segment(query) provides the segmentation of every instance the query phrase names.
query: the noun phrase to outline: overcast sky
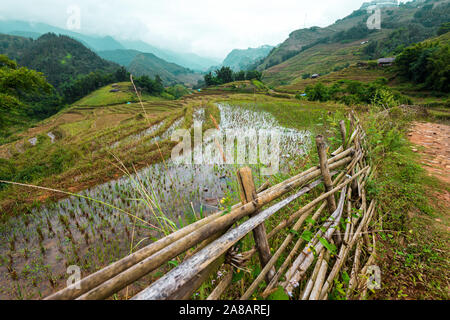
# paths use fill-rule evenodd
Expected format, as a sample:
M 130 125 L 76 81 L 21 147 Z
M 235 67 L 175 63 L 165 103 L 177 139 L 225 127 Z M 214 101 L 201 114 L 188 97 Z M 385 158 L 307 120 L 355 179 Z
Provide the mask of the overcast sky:
M 234 48 L 256 47 L 265 44 L 275 45 L 285 40 L 291 32 L 300 28 L 314 26 L 326 26 L 358 9 L 364 1 L 359 0 L 225 0 L 74 0 L 0 0 L 0 19 L 18 19 L 46 23 L 65 28 L 69 17 L 68 10 L 73 4 L 80 9 L 81 33 L 109 35 L 119 38 L 140 39 L 158 46 L 222 59 Z

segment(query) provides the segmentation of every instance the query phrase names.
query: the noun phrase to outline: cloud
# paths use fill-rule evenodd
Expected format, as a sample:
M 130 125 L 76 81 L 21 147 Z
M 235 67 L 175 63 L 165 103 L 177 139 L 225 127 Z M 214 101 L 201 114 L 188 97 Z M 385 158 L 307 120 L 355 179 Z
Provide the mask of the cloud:
M 219 58 L 224 58 L 232 49 L 254 47 L 266 44 L 275 45 L 285 40 L 291 32 L 300 28 L 314 26 L 326 26 L 358 9 L 364 1 L 358 0 L 319 0 L 315 1 L 283 0 L 272 1 L 242 0 L 215 1 L 207 0 L 93 0 L 44 0 L 31 2 L 27 0 L 2 0 L 0 4 L 0 16 L 46 23 L 65 28 L 68 17 L 67 9 L 74 4 L 81 9 L 81 32 L 87 33 L 113 36 L 120 39 L 140 39 L 157 46 Z

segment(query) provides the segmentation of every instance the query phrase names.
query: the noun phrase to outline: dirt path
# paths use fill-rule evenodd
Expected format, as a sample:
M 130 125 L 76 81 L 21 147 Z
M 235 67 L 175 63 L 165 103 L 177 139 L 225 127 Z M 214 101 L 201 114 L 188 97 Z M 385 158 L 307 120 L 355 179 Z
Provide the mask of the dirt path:
M 422 162 L 430 175 L 434 175 L 439 179 L 447 183 L 450 183 L 450 126 L 436 123 L 423 123 L 415 122 L 409 135 L 409 137 L 411 142 L 420 146 L 424 147 L 424 150 L 412 149 L 415 151 L 420 152 L 423 156 L 423 160 Z
M 421 154 L 421 156 L 423 165 L 430 176 L 434 176 L 448 186 L 450 186 L 450 126 L 436 123 L 422 122 L 415 122 L 412 127 L 408 135 L 411 142 L 418 146 L 412 150 Z M 440 207 L 450 209 L 450 193 L 448 190 L 442 190 L 435 195 L 438 199 L 438 203 L 435 204 Z

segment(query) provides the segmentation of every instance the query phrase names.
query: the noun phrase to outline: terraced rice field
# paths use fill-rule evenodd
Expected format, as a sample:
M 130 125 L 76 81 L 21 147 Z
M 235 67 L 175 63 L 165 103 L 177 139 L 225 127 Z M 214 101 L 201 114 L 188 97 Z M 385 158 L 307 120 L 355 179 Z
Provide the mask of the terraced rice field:
M 64 286 L 67 277 L 66 268 L 71 265 L 81 266 L 84 276 L 108 264 L 153 241 L 157 238 L 236 200 L 234 174 L 240 164 L 195 165 L 174 163 L 170 158 L 139 169 L 127 171 L 123 177 L 90 188 L 62 200 L 33 208 L 24 216 L 14 217 L 1 226 L 0 232 L 3 239 L 9 239 L 0 245 L 0 298 L 39 299 Z M 99 156 L 111 151 L 119 159 L 127 152 L 137 153 L 154 148 L 155 152 L 169 140 L 175 129 L 182 128 L 191 128 L 208 122 L 213 108 L 220 111 L 216 117 L 222 133 L 229 129 L 242 134 L 251 129 L 279 130 L 281 134 L 281 156 L 283 168 L 288 168 L 292 159 L 309 151 L 311 138 L 310 131 L 284 128 L 270 112 L 258 112 L 238 105 L 222 104 L 179 109 L 167 116 L 144 121 L 149 124 L 137 126 L 125 123 L 111 130 L 105 130 L 94 136 L 81 137 L 81 143 L 91 145 L 95 142 L 94 149 Z M 265 182 L 266 176 L 255 176 L 257 186 Z M 261 168 L 261 164 L 254 164 L 255 169 Z M 108 146 L 99 149 L 97 145 Z M 123 112 L 129 109 L 114 110 Z M 131 108 L 127 105 L 119 108 Z

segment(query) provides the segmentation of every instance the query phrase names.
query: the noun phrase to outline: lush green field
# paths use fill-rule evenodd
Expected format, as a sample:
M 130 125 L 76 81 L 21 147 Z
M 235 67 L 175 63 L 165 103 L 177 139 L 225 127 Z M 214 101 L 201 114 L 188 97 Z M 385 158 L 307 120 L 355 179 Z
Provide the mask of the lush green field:
M 109 85 L 102 88 L 92 93 L 78 101 L 73 104 L 75 106 L 88 106 L 92 107 L 99 106 L 104 106 L 118 104 L 125 104 L 129 102 L 137 102 L 139 101 L 130 82 L 123 82 L 113 85 Z M 165 99 L 158 97 L 145 94 L 142 97 L 143 101 L 162 101 Z M 115 89 L 119 90 L 119 92 L 110 92 Z
M 302 75 L 307 73 L 312 74 L 326 74 L 332 72 L 337 68 L 344 68 L 364 59 L 361 58 L 361 51 L 367 44 L 361 45 L 361 40 L 348 43 L 319 44 L 303 51 L 297 55 L 287 60 L 264 71 L 263 76 L 263 81 L 273 86 L 287 85 L 297 83 L 302 79 Z M 386 36 L 382 32 L 373 37 L 373 40 Z

